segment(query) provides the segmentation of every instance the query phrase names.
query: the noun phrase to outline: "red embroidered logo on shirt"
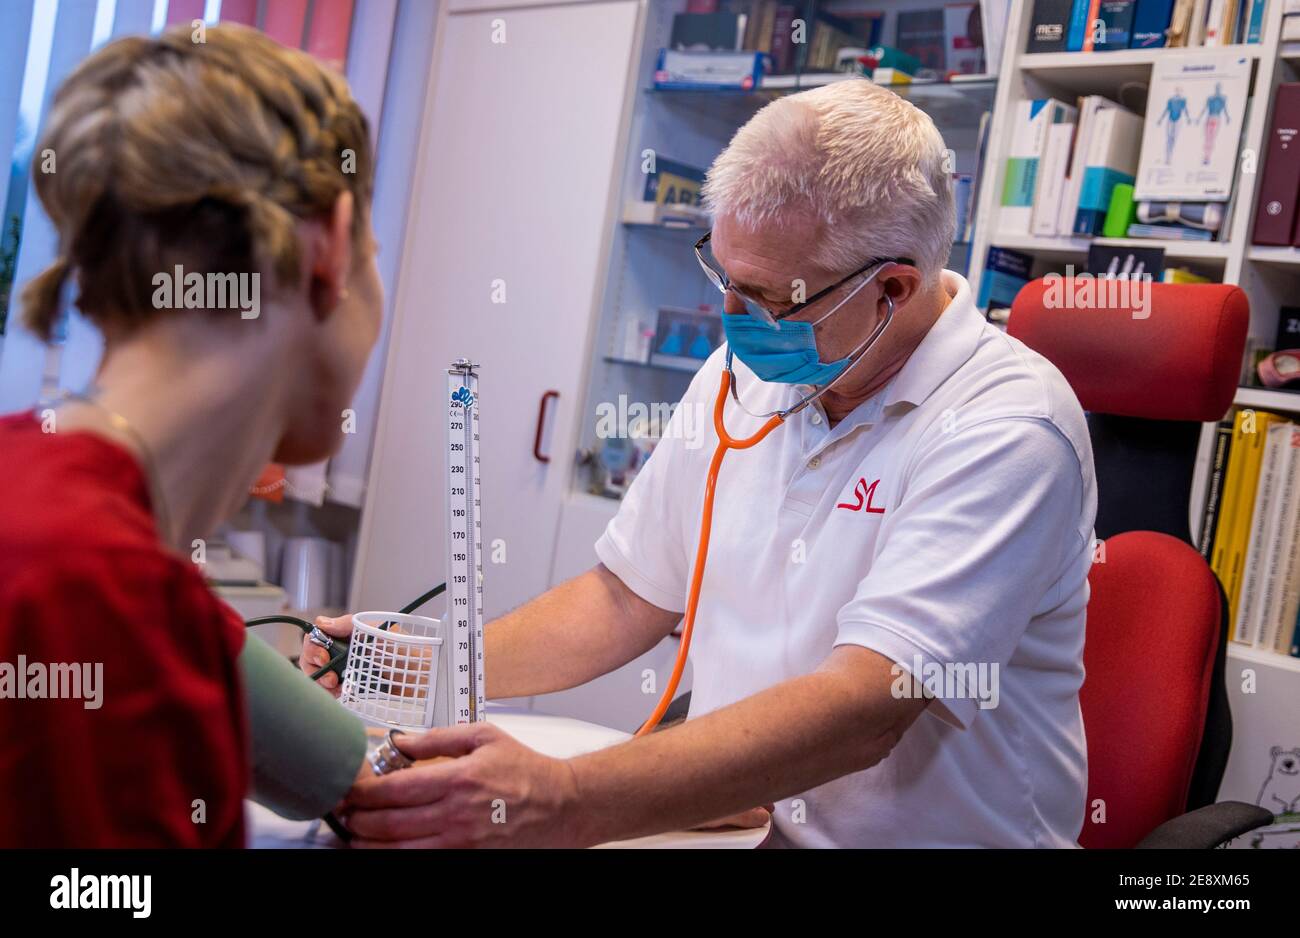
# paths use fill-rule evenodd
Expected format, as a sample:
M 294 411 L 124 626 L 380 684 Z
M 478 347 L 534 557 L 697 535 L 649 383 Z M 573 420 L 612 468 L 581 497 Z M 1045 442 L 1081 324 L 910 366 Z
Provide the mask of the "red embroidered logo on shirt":
M 856 502 L 837 503 L 837 508 L 849 510 L 883 514 L 886 510 L 882 507 L 874 507 L 872 503 L 876 488 L 881 480 L 877 479 L 868 485 L 865 478 L 860 478 L 855 488 Z

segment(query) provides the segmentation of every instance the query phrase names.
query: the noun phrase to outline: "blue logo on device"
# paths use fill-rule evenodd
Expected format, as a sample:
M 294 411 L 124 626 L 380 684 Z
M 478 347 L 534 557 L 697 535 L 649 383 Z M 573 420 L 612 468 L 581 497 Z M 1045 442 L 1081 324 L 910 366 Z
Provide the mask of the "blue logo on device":
M 467 409 L 475 404 L 476 398 L 474 394 L 465 386 L 461 386 L 454 391 L 451 396 L 451 403 L 463 405 Z

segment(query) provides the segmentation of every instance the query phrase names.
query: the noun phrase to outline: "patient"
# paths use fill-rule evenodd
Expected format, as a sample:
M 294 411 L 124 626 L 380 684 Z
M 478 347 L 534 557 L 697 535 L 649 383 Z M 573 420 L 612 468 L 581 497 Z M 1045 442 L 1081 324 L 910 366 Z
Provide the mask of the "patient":
M 193 44 L 188 28 L 114 42 L 88 58 L 57 92 L 37 153 L 54 151 L 57 173 L 34 173 L 36 191 L 59 236 L 59 258 L 21 294 L 26 325 L 47 340 L 56 328 L 65 281 L 76 285 L 76 306 L 105 334 L 105 352 L 93 386 L 77 397 L 0 421 L 0 846 L 240 846 L 244 842 L 243 801 L 252 771 L 238 660 L 245 642 L 243 624 L 207 587 L 193 561 L 201 540 L 241 505 L 265 463 L 310 463 L 331 455 L 342 439 L 341 423 L 381 324 L 382 296 L 369 215 L 373 168 L 367 123 L 343 79 L 303 53 L 286 49 L 253 30 L 221 25 Z

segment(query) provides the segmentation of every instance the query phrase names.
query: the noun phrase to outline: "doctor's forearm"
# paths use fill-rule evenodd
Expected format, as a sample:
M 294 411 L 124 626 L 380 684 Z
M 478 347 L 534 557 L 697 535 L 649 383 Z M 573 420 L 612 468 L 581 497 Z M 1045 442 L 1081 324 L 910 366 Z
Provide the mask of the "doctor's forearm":
M 651 648 L 669 634 L 681 617 L 643 601 L 601 564 L 488 624 L 485 630 L 485 672 L 488 698 L 514 697 L 553 692 L 574 687 L 617 668 Z
M 799 793 L 846 774 L 868 768 L 883 759 L 926 704 L 923 700 L 895 700 L 880 675 L 888 675 L 888 662 L 863 648 L 838 648 L 820 671 L 781 683 L 745 700 L 675 727 L 570 761 L 579 794 L 579 824 L 586 840 L 594 843 L 686 828 Z M 864 654 L 879 660 L 865 662 Z

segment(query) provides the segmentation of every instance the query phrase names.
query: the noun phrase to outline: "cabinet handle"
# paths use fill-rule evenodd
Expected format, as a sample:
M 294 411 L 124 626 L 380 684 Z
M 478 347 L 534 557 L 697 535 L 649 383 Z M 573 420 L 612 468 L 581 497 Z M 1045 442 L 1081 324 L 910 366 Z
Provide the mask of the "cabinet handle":
M 558 400 L 561 393 L 557 390 L 548 390 L 540 398 L 533 452 L 534 457 L 541 463 L 549 463 L 551 459 L 550 455 L 541 453 L 541 446 L 546 417 L 548 412 L 548 402 L 554 399 Z

